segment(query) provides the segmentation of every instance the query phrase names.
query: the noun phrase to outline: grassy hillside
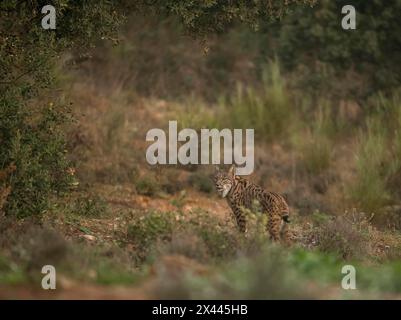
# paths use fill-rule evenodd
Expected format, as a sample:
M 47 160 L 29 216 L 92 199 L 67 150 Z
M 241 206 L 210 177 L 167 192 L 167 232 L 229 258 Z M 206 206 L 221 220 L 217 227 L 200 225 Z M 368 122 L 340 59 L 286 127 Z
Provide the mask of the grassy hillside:
M 68 194 L 51 194 L 49 205 L 38 214 L 17 219 L 11 215 L 1 216 L 0 231 L 0 298 L 249 298 L 258 299 L 325 298 L 331 299 L 400 298 L 401 288 L 401 143 L 401 96 L 393 81 L 386 91 L 372 90 L 369 95 L 352 93 L 347 82 L 343 83 L 334 75 L 322 80 L 322 87 L 305 84 L 307 59 L 290 68 L 283 47 L 276 47 L 274 54 L 264 55 L 265 49 L 250 30 L 238 26 L 227 34 L 208 37 L 206 44 L 183 36 L 182 30 L 174 19 L 156 19 L 134 17 L 120 34 L 121 44 L 115 47 L 101 42 L 90 54 L 91 59 L 77 59 L 73 52 L 63 55 L 58 64 L 57 83 L 64 93 L 56 95 L 63 105 L 71 104 L 71 122 L 65 128 L 68 183 Z M 213 166 L 149 165 L 146 161 L 146 132 L 153 128 L 167 129 L 169 120 L 177 120 L 180 128 L 255 128 L 255 170 L 249 179 L 272 191 L 282 193 L 288 201 L 293 216 L 290 227 L 292 243 L 289 247 L 271 243 L 264 229 L 266 217 L 257 212 L 246 212 L 250 228 L 246 236 L 237 231 L 227 203 L 216 194 L 212 180 Z M 57 291 L 41 290 L 41 267 L 47 264 L 55 265 L 57 270 Z M 341 284 L 344 265 L 354 265 L 357 273 L 357 290 L 343 290 Z M 369 67 L 359 74 L 362 87 L 373 82 Z M 0 183 L 16 169 L 12 166 L 0 172 Z M 3 188 L 0 194 L 0 210 L 10 190 Z M 270 34 L 262 29 L 263 40 Z

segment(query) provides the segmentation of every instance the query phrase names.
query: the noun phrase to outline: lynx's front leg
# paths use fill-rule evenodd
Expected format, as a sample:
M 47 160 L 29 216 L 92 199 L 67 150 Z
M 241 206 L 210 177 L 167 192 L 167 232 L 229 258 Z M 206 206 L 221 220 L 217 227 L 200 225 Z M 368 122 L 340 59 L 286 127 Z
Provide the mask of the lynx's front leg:
M 237 223 L 238 228 L 240 232 L 244 233 L 247 231 L 246 228 L 246 220 L 245 215 L 241 207 L 239 206 L 235 206 L 231 208 L 233 209 L 232 210 Z

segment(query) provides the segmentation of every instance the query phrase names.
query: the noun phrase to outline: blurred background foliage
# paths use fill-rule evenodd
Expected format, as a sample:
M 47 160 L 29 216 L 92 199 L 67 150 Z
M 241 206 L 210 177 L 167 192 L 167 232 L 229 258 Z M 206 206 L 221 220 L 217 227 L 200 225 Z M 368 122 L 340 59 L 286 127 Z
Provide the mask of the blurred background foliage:
M 222 32 L 237 20 L 254 26 L 262 19 L 281 16 L 289 6 L 304 1 L 243 1 L 225 2 L 209 0 L 199 1 L 78 1 L 63 0 L 43 1 L 7 0 L 0 3 L 0 94 L 0 150 L 2 179 L 1 198 L 7 198 L 7 202 L 2 200 L 1 210 L 20 216 L 42 213 L 47 208 L 47 199 L 51 193 L 67 191 L 73 182 L 71 175 L 67 174 L 69 165 L 65 157 L 66 150 L 63 126 L 70 118 L 68 114 L 68 103 L 59 96 L 56 71 L 66 52 L 73 52 L 74 58 L 67 62 L 74 64 L 87 58 L 88 49 L 98 40 L 109 40 L 114 43 L 118 42 L 117 30 L 131 12 L 153 13 L 162 21 L 164 16 L 171 15 L 177 16 L 187 33 L 197 37 L 213 32 Z M 57 30 L 45 30 L 41 27 L 42 7 L 49 4 L 56 8 L 57 18 Z
M 258 137 L 268 141 L 289 135 L 300 122 L 294 118 L 294 110 L 301 110 L 302 119 L 316 123 L 309 131 L 309 142 L 293 140 L 305 153 L 305 164 L 310 172 L 322 172 L 330 165 L 329 137 L 353 125 L 341 118 L 343 112 L 353 113 L 352 122 L 361 121 L 355 114 L 370 114 L 379 94 L 385 101 L 399 89 L 401 69 L 399 50 L 401 45 L 398 19 L 401 8 L 401 1 L 353 1 L 357 14 L 357 30 L 341 29 L 341 8 L 347 1 L 186 1 L 50 1 L 57 9 L 57 29 L 46 31 L 41 28 L 41 1 L 26 1 L 8 0 L 1 3 L 0 89 L 1 93 L 1 199 L 8 199 L 0 202 L 3 211 L 21 216 L 36 214 L 46 210 L 48 195 L 64 193 L 76 185 L 66 153 L 65 129 L 73 119 L 69 99 L 63 92 L 66 76 L 63 70 L 75 70 L 78 77 L 90 77 L 94 85 L 109 93 L 130 92 L 139 96 L 181 101 L 191 98 L 200 109 L 205 102 L 214 104 L 218 119 L 206 108 L 202 115 L 208 119 L 198 119 L 196 125 L 217 125 L 256 128 Z M 324 119 L 314 115 L 328 100 Z M 360 183 L 352 192 L 358 200 L 364 192 Z M 382 174 L 374 171 L 383 184 Z M 319 147 L 308 151 L 311 144 Z M 387 173 L 386 180 L 395 181 Z
M 121 36 L 122 44 L 115 48 L 115 60 L 101 61 L 114 67 L 128 67 L 122 75 L 121 84 L 142 94 L 151 94 L 166 97 L 175 97 L 193 93 L 213 100 L 222 93 L 232 91 L 239 81 L 254 87 L 263 79 L 264 67 L 269 61 L 278 58 L 286 79 L 290 75 L 293 86 L 316 96 L 323 95 L 337 100 L 354 98 L 360 102 L 380 91 L 388 93 L 400 85 L 400 55 L 398 54 L 401 44 L 398 19 L 401 3 L 397 0 L 392 0 L 385 3 L 380 1 L 338 1 L 320 0 L 311 8 L 303 6 L 290 7 L 288 14 L 278 19 L 263 19 L 253 28 L 246 24 L 233 23 L 226 33 L 201 37 L 195 44 L 193 39 L 185 36 L 187 30 L 176 17 L 162 17 L 154 14 L 144 17 L 132 15 Z M 357 13 L 357 30 L 342 30 L 341 25 L 342 18 L 341 9 L 346 4 L 353 4 Z M 208 53 L 205 58 L 203 49 Z

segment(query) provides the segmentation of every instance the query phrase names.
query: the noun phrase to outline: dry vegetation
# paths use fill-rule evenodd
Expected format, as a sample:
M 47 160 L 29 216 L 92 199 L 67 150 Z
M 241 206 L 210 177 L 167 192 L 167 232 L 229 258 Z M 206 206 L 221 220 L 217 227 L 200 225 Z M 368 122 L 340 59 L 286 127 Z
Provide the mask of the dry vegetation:
M 365 102 L 365 107 L 352 100 L 332 101 L 328 98 L 308 96 L 291 86 L 291 76 L 281 74 L 279 61 L 272 61 L 264 67 L 263 81 L 254 86 L 246 77 L 251 71 L 235 76 L 243 67 L 251 65 L 252 57 L 225 51 L 217 44 L 211 60 L 204 60 L 198 44 L 189 45 L 186 38 L 175 49 L 185 58 L 177 70 L 173 68 L 170 41 L 176 33 L 163 34 L 165 20 L 154 37 L 145 38 L 143 46 L 136 47 L 131 41 L 117 48 L 95 51 L 93 60 L 83 64 L 81 70 L 60 75 L 60 82 L 72 102 L 75 121 L 68 129 L 68 151 L 73 165 L 68 172 L 73 178 L 71 193 L 64 197 L 53 196 L 51 207 L 39 218 L 14 219 L 0 216 L 0 298 L 257 298 L 398 298 L 401 291 L 401 212 L 399 191 L 401 172 L 401 97 L 395 93 L 389 98 L 380 96 Z M 249 178 L 268 189 L 283 193 L 287 198 L 294 216 L 291 226 L 293 244 L 289 249 L 269 242 L 263 228 L 265 217 L 249 211 L 250 232 L 246 237 L 236 230 L 226 203 L 215 194 L 211 178 L 212 168 L 208 166 L 148 166 L 145 158 L 146 144 L 145 135 L 150 128 L 166 128 L 170 119 L 177 119 L 180 126 L 198 129 L 217 127 L 254 128 L 256 133 L 255 173 Z M 57 265 L 58 289 L 53 293 L 39 289 L 41 274 L 37 271 L 45 264 Z M 358 290 L 347 292 L 341 289 L 341 267 L 346 264 L 356 265 L 358 274 Z M 216 80 L 215 65 L 221 63 L 226 54 L 231 54 L 233 84 Z M 211 77 L 220 84 L 237 88 L 213 98 L 206 84 Z M 3 178 L 15 169 L 0 170 L 0 213 L 9 190 Z M 165 73 L 172 67 L 180 80 L 172 93 L 166 94 L 165 87 L 171 88 L 171 75 Z M 195 91 L 178 90 L 184 77 L 190 78 Z M 134 60 L 143 47 L 147 48 L 142 61 Z M 150 73 L 147 79 L 137 79 L 134 69 L 141 74 Z M 205 75 L 204 82 L 198 82 L 200 73 Z M 128 39 L 134 32 L 130 29 L 125 34 Z M 138 30 L 134 22 L 131 29 Z
M 150 167 L 144 158 L 147 145 L 143 138 L 148 128 L 166 126 L 165 120 L 188 115 L 178 113 L 182 105 L 162 100 L 134 97 L 124 92 L 115 97 L 99 90 L 80 80 L 71 89 L 78 121 L 70 133 L 71 156 L 76 165 L 72 173 L 78 182 L 71 196 L 54 202 L 55 206 L 43 216 L 41 225 L 33 226 L 31 220 L 9 221 L 1 235 L 2 297 L 115 298 L 325 298 L 393 297 L 398 293 L 401 285 L 397 279 L 401 249 L 401 238 L 394 218 L 381 218 L 386 212 L 351 209 L 356 203 L 347 195 L 348 185 L 356 179 L 358 162 L 354 160 L 358 138 L 337 142 L 329 132 L 324 114 L 319 111 L 312 126 L 295 127 L 302 120 L 296 119 L 282 127 L 282 143 L 257 140 L 255 174 L 250 178 L 268 188 L 286 194 L 294 214 L 292 226 L 293 247 L 285 248 L 270 244 L 263 230 L 263 216 L 249 212 L 251 228 L 247 238 L 237 232 L 226 203 L 215 195 L 210 177 L 211 167 Z M 59 290 L 54 294 L 35 289 L 40 281 L 37 267 L 48 263 L 56 264 L 60 275 Z M 347 262 L 357 265 L 360 290 L 350 294 L 340 290 L 340 267 Z M 216 109 L 225 116 L 216 116 L 214 121 L 229 121 L 230 106 Z M 325 149 L 314 139 L 322 139 L 331 146 Z M 31 290 L 25 291 L 27 281 Z M 397 214 L 390 210 L 389 217 Z M 85 283 L 83 290 L 80 281 Z

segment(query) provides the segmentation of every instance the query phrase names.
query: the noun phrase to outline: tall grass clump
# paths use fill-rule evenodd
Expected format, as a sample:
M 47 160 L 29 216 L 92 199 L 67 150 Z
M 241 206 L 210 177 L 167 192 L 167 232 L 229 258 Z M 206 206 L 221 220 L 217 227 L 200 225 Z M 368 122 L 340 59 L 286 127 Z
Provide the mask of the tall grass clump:
M 389 190 L 387 188 L 387 181 L 391 175 L 392 171 L 389 160 L 391 159 L 389 152 L 384 124 L 371 118 L 367 123 L 367 130 L 362 130 L 359 132 L 358 143 L 356 154 L 356 178 L 349 191 L 349 195 L 352 201 L 363 209 L 371 212 L 379 209 L 389 202 L 391 198 Z
M 388 161 L 389 168 L 390 174 L 395 174 L 400 173 L 401 169 L 401 92 L 396 91 L 389 97 L 379 94 L 374 101 L 375 107 L 375 114 L 380 120 L 382 124 L 383 130 L 385 128 L 389 144 L 389 150 L 391 157 L 392 161 Z
M 221 110 L 220 110 L 219 106 L 212 108 L 210 108 L 201 101 L 192 97 L 185 101 L 183 105 L 179 104 L 173 106 L 174 115 L 177 119 L 180 130 L 186 128 L 192 128 L 196 130 L 200 130 L 202 128 L 215 128 L 220 126 L 219 115 Z
M 301 158 L 301 164 L 302 166 L 308 174 L 315 175 L 322 173 L 330 167 L 333 152 L 332 133 L 334 130 L 334 123 L 332 120 L 330 110 L 330 105 L 329 105 L 323 101 L 313 116 L 311 123 L 306 129 L 306 133 L 304 135 L 300 135 L 298 130 L 294 131 L 293 142 Z
M 239 84 L 235 93 L 227 99 L 224 109 L 225 109 L 223 122 L 226 126 L 245 129 L 250 128 L 255 129 L 256 136 L 267 141 L 271 141 L 283 136 L 287 131 L 291 124 L 292 116 L 294 111 L 290 101 L 290 97 L 280 72 L 280 68 L 278 62 L 274 61 L 269 64 L 263 72 L 262 81 L 262 87 L 259 91 L 252 88 L 245 88 Z
M 394 92 L 391 96 L 377 95 L 372 101 L 366 130 L 361 130 L 358 139 L 358 145 L 356 153 L 356 178 L 354 184 L 350 187 L 349 194 L 352 200 L 363 209 L 370 211 L 377 211 L 387 204 L 394 202 L 399 198 L 399 188 L 401 184 L 401 98 L 399 92 Z

